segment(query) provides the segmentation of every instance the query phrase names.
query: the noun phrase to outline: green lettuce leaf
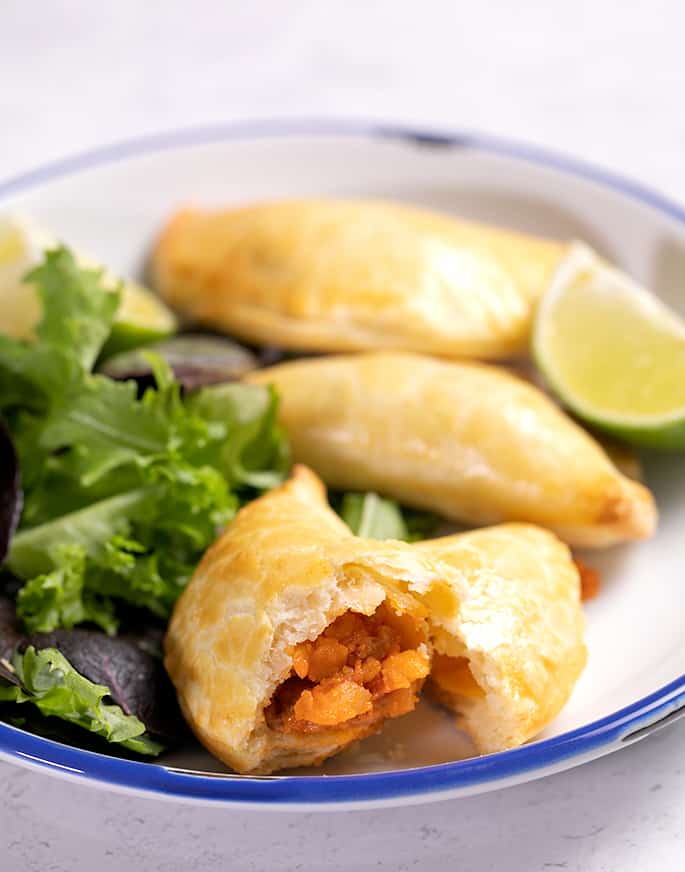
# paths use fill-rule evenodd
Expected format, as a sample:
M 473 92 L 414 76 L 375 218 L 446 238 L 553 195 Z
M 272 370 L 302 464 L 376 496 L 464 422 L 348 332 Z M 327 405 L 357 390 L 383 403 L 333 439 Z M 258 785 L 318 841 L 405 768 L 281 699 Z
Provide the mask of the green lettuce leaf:
M 0 334 L 0 407 L 6 410 L 16 405 L 45 409 L 60 400 L 63 394 L 77 384 L 83 374 L 90 371 L 110 331 L 119 304 L 120 293 L 103 287 L 101 271 L 81 269 L 68 249 L 61 247 L 46 253 L 44 262 L 25 277 L 36 286 L 42 308 L 42 319 L 36 330 L 36 342 L 25 342 Z
M 30 645 L 23 654 L 16 652 L 11 663 L 12 681 L 0 677 L 0 702 L 32 703 L 43 715 L 56 717 L 87 730 L 123 747 L 141 754 L 155 756 L 163 750 L 163 746 L 151 738 L 147 733 L 144 725 L 135 715 L 126 715 L 119 706 L 105 701 L 109 696 L 109 690 L 106 686 L 95 684 L 77 672 L 65 657 L 54 648 L 47 648 L 37 651 Z M 11 664 L 4 663 L 4 673 Z
M 167 617 L 203 553 L 215 539 L 218 531 L 234 514 L 238 503 L 221 474 L 211 467 L 195 467 L 178 462 L 174 465 L 146 468 L 146 474 L 155 481 L 146 487 L 109 498 L 31 529 L 21 530 L 15 535 L 7 561 L 8 568 L 20 577 L 29 579 L 17 596 L 17 610 L 29 630 L 47 632 L 58 627 L 70 627 L 85 621 L 93 621 L 111 634 L 118 627 L 113 608 L 115 599 L 144 608 L 161 617 Z
M 413 510 L 403 509 L 395 501 L 381 497 L 372 491 L 365 493 L 345 493 L 340 500 L 338 510 L 341 517 L 356 535 L 367 538 L 384 539 L 396 539 L 410 542 L 426 538 L 431 534 L 437 525 L 437 517 L 429 513 Z
M 220 470 L 230 485 L 237 487 L 247 486 L 257 489 L 268 489 L 280 483 L 288 472 L 291 460 L 288 443 L 282 430 L 277 423 L 278 402 L 274 387 L 247 385 L 233 382 L 205 387 L 191 394 L 187 401 L 188 411 L 212 425 L 216 439 L 204 459 Z
M 23 617 L 28 632 L 47 632 L 57 627 L 70 628 L 77 624 L 87 621 L 95 622 L 108 632 L 113 633 L 117 627 L 111 602 L 98 597 L 94 592 L 85 589 L 86 561 L 86 551 L 84 546 L 73 544 L 54 547 L 53 556 L 55 568 L 48 572 L 30 579 L 19 592 L 17 600 L 18 614 Z
M 127 492 L 99 502 L 73 513 L 69 513 L 38 526 L 20 530 L 14 537 L 6 563 L 9 569 L 21 579 L 49 572 L 58 565 L 53 550 L 58 546 L 65 544 L 82 546 L 90 554 L 115 536 L 128 534 L 132 519 L 142 518 L 150 511 L 156 495 L 152 488 L 143 488 Z
M 340 511 L 341 517 L 354 533 L 360 537 L 380 539 L 394 539 L 403 540 L 407 538 L 408 532 L 398 505 L 394 501 L 382 498 L 375 493 L 346 493 L 342 499 Z
M 43 310 L 43 317 L 35 332 L 41 345 L 75 357 L 83 372 L 90 372 L 110 332 L 120 301 L 120 290 L 110 290 L 103 284 L 103 270 L 82 268 L 68 249 L 62 246 L 46 253 L 44 262 L 29 273 L 25 280 L 33 283 L 37 287 Z

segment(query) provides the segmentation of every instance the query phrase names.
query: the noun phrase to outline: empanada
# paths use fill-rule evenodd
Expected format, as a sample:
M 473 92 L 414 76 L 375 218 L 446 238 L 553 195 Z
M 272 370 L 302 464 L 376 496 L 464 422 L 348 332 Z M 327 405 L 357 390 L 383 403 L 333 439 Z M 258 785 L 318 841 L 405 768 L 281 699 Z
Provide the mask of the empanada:
M 572 421 L 539 389 L 502 369 L 484 364 L 442 361 L 406 353 L 381 352 L 297 360 L 248 374 L 249 381 L 274 384 L 280 396 L 280 419 L 289 434 L 295 460 L 311 466 L 332 487 L 356 490 L 375 490 L 408 505 L 435 511 L 447 518 L 478 525 L 509 521 L 531 522 L 549 528 L 570 544 L 597 547 L 652 535 L 658 515 L 651 493 L 642 485 L 623 476 L 592 437 Z
M 328 506 L 323 485 L 311 471 L 297 466 L 290 481 L 245 507 L 204 558 L 174 611 L 165 642 L 165 664 L 175 685 L 184 714 L 198 737 L 214 754 L 240 772 L 268 772 L 287 767 L 317 763 L 380 726 L 384 719 L 412 710 L 436 645 L 438 672 L 430 679 L 440 700 L 459 713 L 481 751 L 500 750 L 521 743 L 545 725 L 569 697 L 585 659 L 578 573 L 565 546 L 548 532 L 525 526 L 511 526 L 412 545 L 356 538 Z
M 444 588 L 443 599 L 450 604 L 452 594 L 421 557 L 408 550 L 356 539 L 328 505 L 322 483 L 310 472 L 300 466 L 288 483 L 244 507 L 205 556 L 174 609 L 165 640 L 165 665 L 175 685 L 184 715 L 203 745 L 238 772 L 267 772 L 287 767 L 318 763 L 357 739 L 379 729 L 384 719 L 411 711 L 431 662 L 426 607 L 395 579 L 409 577 L 429 591 L 433 582 Z
M 386 348 L 424 352 L 447 357 L 501 358 L 526 352 L 534 307 L 566 250 L 566 244 L 477 224 L 390 202 L 313 200 L 267 203 L 221 211 L 183 210 L 174 215 L 165 227 L 153 254 L 153 279 L 164 298 L 193 321 L 230 332 L 251 342 L 312 351 L 347 351 Z

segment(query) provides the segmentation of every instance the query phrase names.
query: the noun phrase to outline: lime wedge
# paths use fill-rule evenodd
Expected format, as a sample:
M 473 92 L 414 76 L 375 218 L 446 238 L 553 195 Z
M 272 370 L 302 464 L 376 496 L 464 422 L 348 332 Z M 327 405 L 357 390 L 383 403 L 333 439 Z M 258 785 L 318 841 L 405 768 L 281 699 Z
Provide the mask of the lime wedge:
M 57 238 L 21 216 L 0 217 L 0 332 L 24 339 L 30 339 L 41 314 L 40 302 L 33 286 L 22 281 L 24 275 L 41 261 L 45 250 L 57 244 Z M 126 282 L 122 289 L 122 298 L 115 322 L 103 353 L 110 354 L 168 337 L 177 330 L 177 319 L 168 307 L 149 290 L 134 282 Z M 97 261 L 78 252 L 78 259 L 85 266 L 99 268 Z M 106 270 L 106 282 L 113 287 L 119 280 Z
M 101 355 L 107 356 L 166 338 L 175 333 L 178 327 L 178 321 L 172 311 L 155 295 L 151 291 L 139 284 L 129 281 L 123 286 L 121 303 L 109 337 Z
M 630 444 L 663 448 L 685 448 L 685 323 L 653 295 L 616 268 L 609 265 L 588 247 L 577 242 L 560 264 L 538 308 L 533 333 L 533 355 L 548 384 L 566 406 L 590 424 Z
M 22 276 L 40 261 L 43 251 L 54 244 L 55 240 L 23 219 L 15 218 L 2 218 L 0 222 L 0 331 L 20 339 L 30 339 L 33 335 L 33 329 L 40 318 L 40 303 L 34 289 L 30 285 L 22 284 Z

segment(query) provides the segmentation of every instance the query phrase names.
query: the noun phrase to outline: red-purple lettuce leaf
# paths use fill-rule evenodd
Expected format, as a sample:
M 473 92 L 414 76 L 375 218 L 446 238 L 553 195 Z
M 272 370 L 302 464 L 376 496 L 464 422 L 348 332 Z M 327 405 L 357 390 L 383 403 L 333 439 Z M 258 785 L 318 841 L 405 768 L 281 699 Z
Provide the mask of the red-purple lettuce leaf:
M 22 509 L 23 499 L 19 461 L 12 438 L 4 422 L 0 418 L 0 565 L 8 553 L 10 543 L 18 524 Z

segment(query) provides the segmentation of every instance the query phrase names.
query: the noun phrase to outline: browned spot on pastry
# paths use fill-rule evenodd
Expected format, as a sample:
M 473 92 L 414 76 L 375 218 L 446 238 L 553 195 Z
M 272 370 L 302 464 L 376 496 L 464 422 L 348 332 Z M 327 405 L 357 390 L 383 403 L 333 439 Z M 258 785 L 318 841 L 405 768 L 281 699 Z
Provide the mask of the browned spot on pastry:
M 601 585 L 601 577 L 598 571 L 589 566 L 582 561 L 576 558 L 574 561 L 579 572 L 580 577 L 581 595 L 581 600 L 586 601 L 595 598 L 599 593 Z
M 628 519 L 633 511 L 632 500 L 627 499 L 625 495 L 618 490 L 613 493 L 609 493 L 602 502 L 597 517 L 597 521 L 601 524 L 605 524 L 609 525 L 618 524 Z
M 653 497 L 649 490 L 640 483 L 624 478 L 620 486 L 615 486 L 606 492 L 596 519 L 599 524 L 622 531 L 626 539 L 639 539 L 646 538 L 653 534 L 658 518 L 657 512 Z

